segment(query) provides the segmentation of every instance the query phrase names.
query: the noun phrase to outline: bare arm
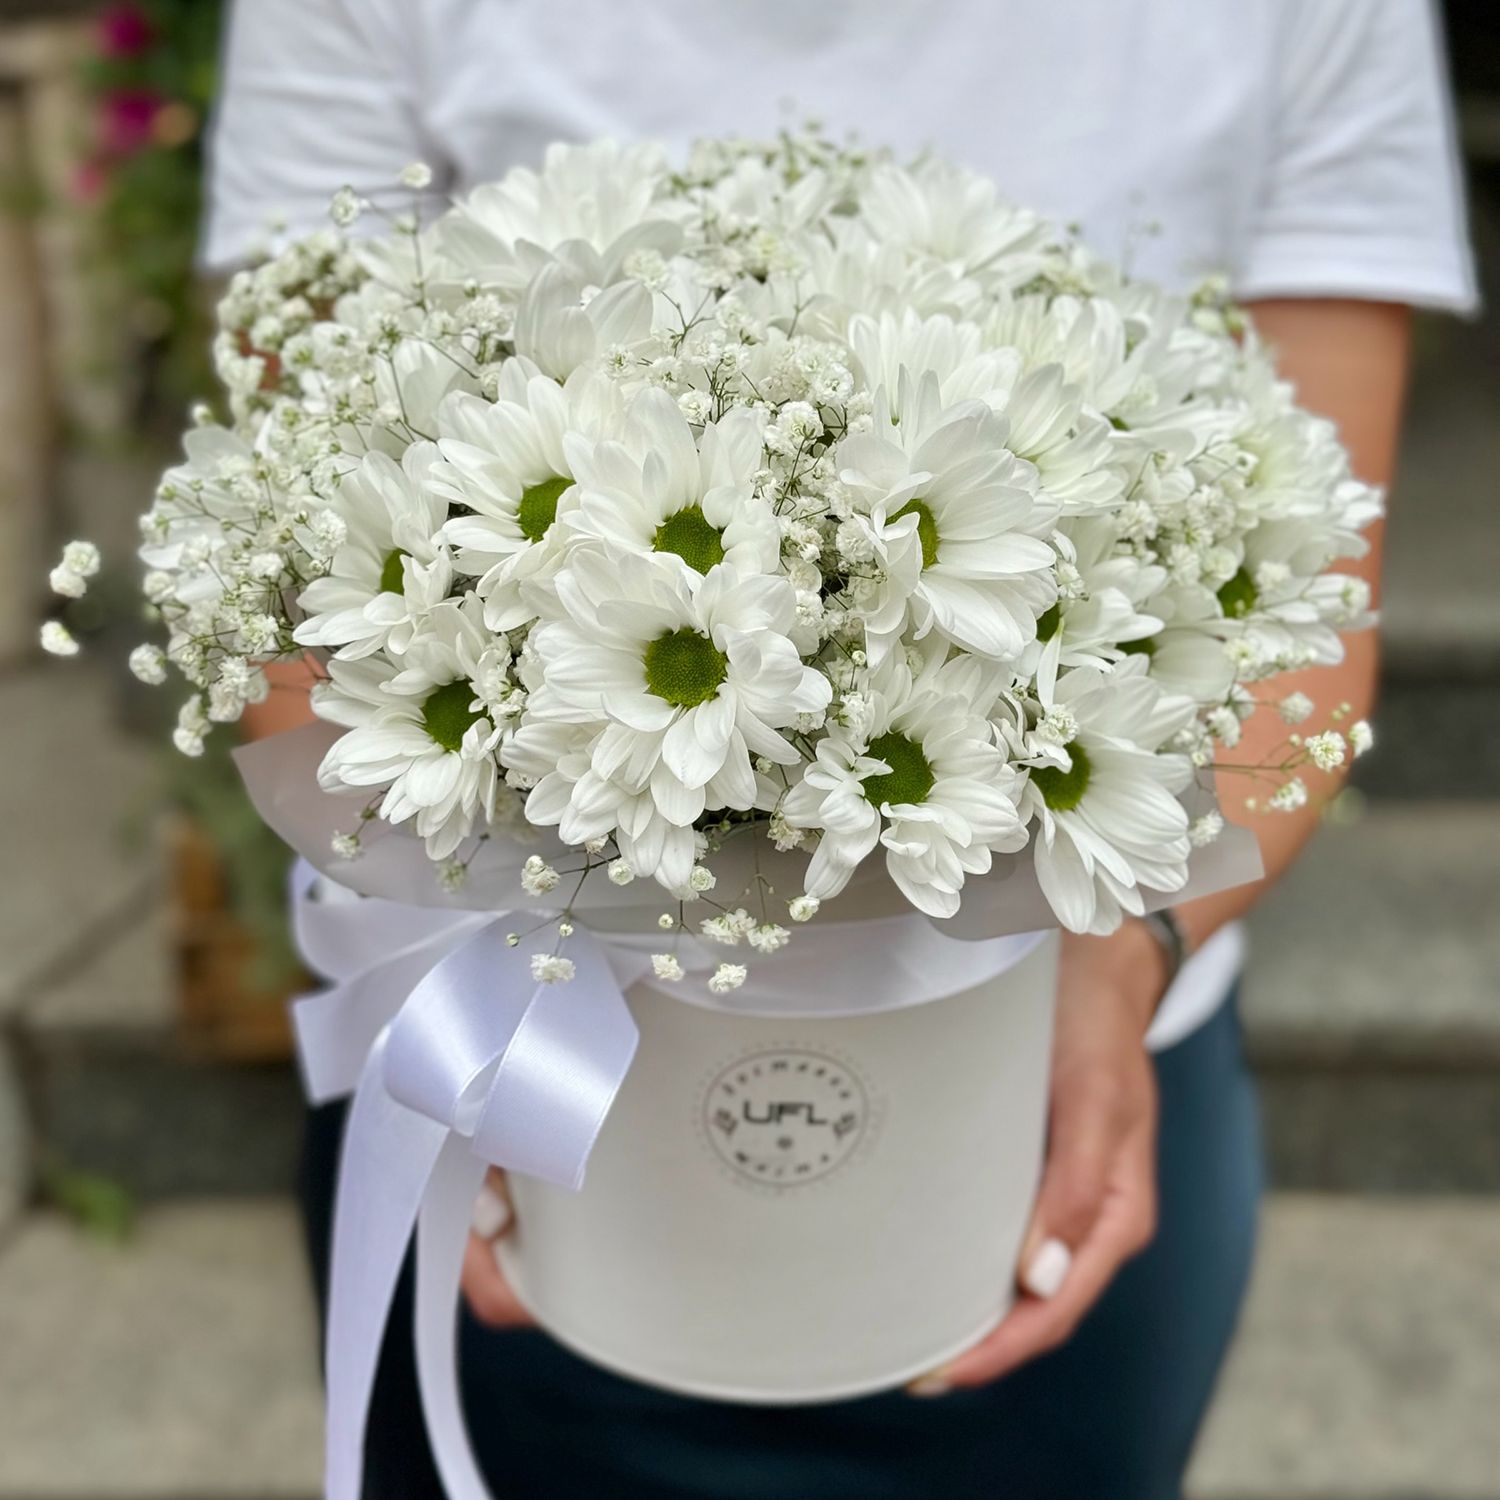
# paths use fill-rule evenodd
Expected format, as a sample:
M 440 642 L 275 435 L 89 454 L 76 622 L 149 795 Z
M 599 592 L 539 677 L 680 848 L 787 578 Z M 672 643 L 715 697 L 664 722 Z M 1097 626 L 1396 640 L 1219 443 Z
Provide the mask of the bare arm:
M 1069 937 L 1064 944 L 1054 1048 L 1047 1164 L 1021 1264 L 1022 1288 L 1028 1292 L 994 1333 L 948 1367 L 914 1386 L 920 1395 L 986 1383 L 1067 1339 L 1128 1257 L 1145 1247 L 1154 1234 L 1156 1207 L 1156 1088 L 1144 1038 L 1166 983 L 1164 956 L 1142 923 L 1129 922 L 1109 938 Z M 1392 476 L 1407 370 L 1410 312 L 1401 306 L 1334 300 L 1281 300 L 1264 302 L 1252 310 L 1261 333 L 1277 350 L 1281 371 L 1296 383 L 1302 404 L 1336 421 L 1360 478 L 1384 485 Z M 1266 872 L 1262 881 L 1187 904 L 1180 914 L 1194 945 L 1242 914 L 1283 874 L 1316 826 L 1320 807 L 1311 799 L 1300 811 L 1255 816 Z M 1293 674 L 1259 685 L 1258 694 L 1270 705 L 1300 687 L 1324 713 L 1346 701 L 1357 719 L 1374 704 L 1378 651 L 1373 631 L 1347 637 L 1345 659 L 1335 668 Z M 1262 763 L 1284 740 L 1286 727 L 1269 707 L 1247 721 L 1240 745 L 1223 758 L 1246 764 Z M 1245 776 L 1225 771 L 1218 777 L 1226 816 L 1242 820 L 1250 786 Z M 1381 528 L 1375 527 L 1368 556 L 1346 569 L 1378 583 Z
M 264 702 L 246 705 L 241 721 L 243 735 L 252 741 L 311 722 L 314 717 L 309 696 L 310 689 L 320 676 L 306 658 L 272 663 L 265 670 L 271 688 Z
M 1258 330 L 1276 350 L 1279 370 L 1296 384 L 1300 403 L 1336 422 L 1359 478 L 1386 486 L 1393 476 L 1408 367 L 1410 311 L 1399 305 L 1333 300 L 1276 300 L 1251 308 Z M 1244 914 L 1288 867 L 1316 827 L 1324 799 L 1312 798 L 1297 812 L 1258 815 L 1254 822 L 1267 874 L 1261 882 L 1220 893 L 1183 906 L 1180 914 L 1195 947 L 1223 924 Z M 1289 674 L 1261 685 L 1257 693 L 1270 704 L 1300 689 L 1317 704 L 1316 725 L 1326 725 L 1328 711 L 1342 702 L 1351 705 L 1350 721 L 1368 715 L 1376 697 L 1379 647 L 1375 631 L 1363 631 L 1344 637 L 1345 657 L 1339 666 Z M 1252 766 L 1266 761 L 1285 738 L 1286 729 L 1273 710 L 1263 708 L 1245 724 L 1241 744 L 1223 758 Z M 1340 570 L 1365 577 L 1378 597 L 1384 525 L 1380 522 L 1369 531 L 1370 551 L 1364 558 L 1344 563 Z M 1243 775 L 1223 771 L 1218 777 L 1220 800 L 1230 820 L 1244 821 L 1243 803 L 1252 790 Z

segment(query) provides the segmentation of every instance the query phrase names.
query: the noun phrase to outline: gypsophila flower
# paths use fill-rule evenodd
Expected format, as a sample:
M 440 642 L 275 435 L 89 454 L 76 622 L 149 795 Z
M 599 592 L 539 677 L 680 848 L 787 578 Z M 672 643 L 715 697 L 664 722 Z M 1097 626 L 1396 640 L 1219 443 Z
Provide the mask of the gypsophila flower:
M 359 217 L 363 208 L 363 201 L 351 186 L 346 186 L 339 189 L 333 197 L 330 208 L 330 216 L 338 227 L 345 228 L 353 224 Z
M 817 914 L 821 903 L 818 899 L 803 895 L 791 899 L 788 903 L 788 909 L 791 919 L 795 922 L 801 923 L 809 921 Z
M 1312 762 L 1320 771 L 1331 772 L 1344 764 L 1346 757 L 1346 742 L 1344 736 L 1337 731 L 1329 730 L 1309 737 L 1305 743 L 1305 748 Z
M 132 650 L 128 659 L 129 669 L 138 680 L 149 685 L 160 685 L 167 680 L 167 664 L 165 652 L 155 644 L 142 644 Z
M 1224 819 L 1218 810 L 1214 809 L 1201 815 L 1190 824 L 1187 836 L 1194 847 L 1205 847 L 1218 839 L 1224 829 Z
M 1268 801 L 1268 805 L 1276 811 L 1287 812 L 1295 811 L 1306 805 L 1309 797 L 1305 783 L 1299 778 L 1293 777 L 1278 788 Z
M 787 929 L 778 925 L 768 923 L 756 927 L 746 937 L 752 948 L 761 953 L 774 953 L 787 945 L 791 935 Z
M 727 946 L 737 946 L 744 935 L 728 913 L 703 920 L 700 924 L 700 933 L 709 940 Z
M 575 978 L 576 968 L 574 961 L 564 956 L 538 953 L 531 956 L 530 969 L 533 979 L 545 984 L 565 983 Z
M 409 164 L 402 169 L 398 178 L 400 184 L 407 188 L 418 191 L 424 190 L 431 185 L 434 176 L 431 169 L 425 162 L 417 161 Z
M 702 894 L 713 890 L 716 884 L 716 877 L 706 866 L 697 865 L 692 869 L 688 882 L 688 887 L 694 892 Z
M 62 552 L 61 566 L 77 576 L 86 580 L 94 577 L 99 572 L 101 564 L 101 555 L 96 545 L 88 541 L 76 540 L 67 543 Z
M 57 621 L 48 621 L 41 627 L 39 638 L 42 649 L 50 654 L 63 657 L 70 657 L 78 654 L 80 648 L 78 643 L 66 626 Z
M 437 870 L 439 885 L 446 893 L 457 893 L 466 885 L 468 878 L 468 866 L 462 862 L 457 860 L 448 860 L 439 865 Z
M 538 855 L 531 855 L 526 861 L 521 874 L 521 886 L 528 895 L 538 896 L 546 894 L 557 888 L 561 880 L 561 874 Z
M 1238 744 L 1242 733 L 1242 726 L 1238 715 L 1228 706 L 1220 706 L 1209 711 L 1204 718 L 1204 725 L 1210 734 L 1228 748 L 1233 748 Z
M 1373 746 L 1374 738 L 1370 724 L 1364 720 L 1360 720 L 1349 726 L 1348 739 L 1352 757 L 1357 758 L 1368 752 Z
M 1305 693 L 1298 691 L 1285 696 L 1278 704 L 1278 711 L 1283 721 L 1289 725 L 1296 725 L 1305 722 L 1314 711 L 1315 705 L 1312 699 Z
M 608 865 L 608 877 L 613 884 L 623 886 L 630 884 L 636 877 L 634 871 L 626 860 L 616 859 Z
M 61 563 L 50 571 L 49 584 L 53 592 L 63 597 L 76 599 L 84 596 L 87 591 L 87 580 L 80 574 Z
M 708 980 L 708 989 L 715 994 L 724 994 L 740 988 L 744 984 L 748 974 L 746 966 L 725 962 L 719 964 L 714 973 Z
M 665 981 L 680 981 L 684 976 L 684 969 L 677 957 L 668 953 L 657 953 L 650 956 L 655 978 Z
M 660 930 L 671 930 L 677 926 L 677 919 L 669 913 L 662 913 L 657 920 L 657 925 Z
M 334 856 L 346 861 L 351 861 L 359 857 L 362 852 L 362 845 L 359 833 L 351 833 L 335 832 L 330 841 L 330 846 Z

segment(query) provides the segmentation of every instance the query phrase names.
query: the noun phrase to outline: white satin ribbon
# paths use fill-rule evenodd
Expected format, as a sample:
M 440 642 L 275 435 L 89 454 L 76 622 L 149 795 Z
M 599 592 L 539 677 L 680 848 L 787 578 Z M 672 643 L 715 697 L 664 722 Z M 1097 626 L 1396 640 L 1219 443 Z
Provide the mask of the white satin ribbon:
M 368 1410 L 381 1342 L 405 1253 L 416 1230 L 415 1344 L 424 1411 L 436 1461 L 452 1500 L 488 1500 L 461 1416 L 455 1342 L 459 1274 L 473 1206 L 487 1162 L 577 1189 L 596 1136 L 633 1059 L 638 1033 L 623 993 L 634 984 L 649 984 L 682 999 L 743 1015 L 836 1016 L 907 1007 L 966 990 L 1018 963 L 1043 936 L 1026 933 L 971 943 L 946 937 L 918 915 L 812 925 L 781 953 L 758 956 L 747 986 L 722 998 L 691 982 L 712 972 L 722 953 L 690 938 L 676 949 L 690 980 L 674 987 L 655 981 L 649 957 L 661 940 L 651 933 L 603 933 L 578 924 L 567 945 L 576 977 L 561 987 L 538 984 L 530 974 L 531 955 L 552 948 L 551 930 L 512 945 L 506 937 L 518 914 L 427 908 L 319 889 L 316 871 L 301 863 L 293 877 L 295 931 L 304 955 L 332 984 L 294 1006 L 298 1050 L 309 1095 L 318 1102 L 352 1092 L 335 1208 L 326 1363 L 328 1388 L 326 1493 L 330 1500 L 359 1500 Z

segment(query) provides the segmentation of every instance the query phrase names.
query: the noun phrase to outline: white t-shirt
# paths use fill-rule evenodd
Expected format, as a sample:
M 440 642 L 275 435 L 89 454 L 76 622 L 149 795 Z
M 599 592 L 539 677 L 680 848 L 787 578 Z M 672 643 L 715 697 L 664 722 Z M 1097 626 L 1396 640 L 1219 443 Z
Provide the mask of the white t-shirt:
M 652 137 L 677 146 L 700 134 L 766 135 L 815 115 L 828 130 L 906 151 L 930 146 L 995 178 L 1007 194 L 1080 227 L 1092 244 L 1144 276 L 1177 286 L 1210 270 L 1225 271 L 1240 297 L 1335 294 L 1468 311 L 1476 300 L 1438 38 L 1428 0 L 238 0 L 233 17 L 212 151 L 204 263 L 228 267 L 264 243 L 273 218 L 299 230 L 326 222 L 328 198 L 345 182 L 374 195 L 409 161 L 427 161 L 442 192 L 458 191 L 539 156 L 553 139 Z M 1241 962 L 1242 935 L 1227 927 L 1195 954 L 1164 1003 L 1150 1040 L 1159 1048 L 1180 1039 L 1217 1008 Z

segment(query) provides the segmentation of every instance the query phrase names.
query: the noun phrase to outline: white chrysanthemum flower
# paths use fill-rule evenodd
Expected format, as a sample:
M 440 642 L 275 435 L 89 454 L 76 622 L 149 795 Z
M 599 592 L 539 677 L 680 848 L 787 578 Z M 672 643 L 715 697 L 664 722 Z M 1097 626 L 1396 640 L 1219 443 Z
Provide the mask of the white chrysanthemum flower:
M 942 409 L 936 379 L 930 375 L 900 403 L 907 414 L 898 425 L 878 410 L 873 432 L 845 439 L 836 455 L 843 485 L 870 537 L 880 573 L 862 610 L 873 659 L 886 655 L 909 627 L 919 640 L 932 630 L 960 647 L 997 660 L 1015 659 L 1036 636 L 1037 620 L 1055 601 L 1054 551 L 1045 539 L 1057 518 L 1056 508 L 1040 497 L 1036 471 L 1005 448 L 1006 424 L 978 402 Z
M 620 281 L 602 290 L 558 264 L 547 265 L 540 271 L 518 301 L 512 337 L 518 355 L 532 362 L 546 374 L 562 382 L 582 368 L 596 366 L 608 352 L 647 346 L 653 332 L 651 295 L 639 281 Z
M 816 758 L 782 803 L 782 814 L 791 825 L 822 831 L 805 879 L 805 894 L 819 902 L 842 892 L 858 865 L 881 844 L 890 875 L 914 906 L 936 918 L 954 915 L 966 876 L 989 870 L 994 852 L 1024 847 L 1027 833 L 1016 802 L 1020 780 L 998 745 L 984 713 L 996 694 L 976 662 L 965 658 L 915 674 L 904 660 L 891 659 L 871 675 L 866 689 L 871 709 L 857 734 L 836 727 L 819 743 Z
M 394 662 L 377 658 L 329 663 L 330 681 L 314 690 L 314 706 L 321 717 L 349 727 L 326 754 L 318 772 L 320 783 L 326 790 L 368 789 L 381 791 L 379 815 L 395 825 L 411 819 L 434 861 L 446 859 L 476 829 L 494 820 L 501 789 L 495 749 L 502 732 L 486 717 L 468 673 L 488 646 L 476 599 L 463 604 L 445 604 L 434 611 L 403 657 L 399 673 Z
M 359 660 L 385 648 L 400 655 L 425 615 L 450 595 L 453 567 L 438 538 L 449 509 L 445 498 L 428 481 L 439 454 L 433 444 L 420 442 L 407 450 L 399 463 L 379 452 L 370 452 L 341 480 L 331 506 L 345 527 L 345 541 L 333 555 L 329 574 L 311 581 L 299 599 L 306 616 L 293 633 L 297 644 L 330 648 L 340 660 Z
M 1143 911 L 1142 888 L 1173 893 L 1186 884 L 1189 847 L 1188 817 L 1177 795 L 1189 784 L 1188 759 L 1158 749 L 1192 720 L 1191 704 L 1178 708 L 1145 674 L 1145 661 L 1133 658 L 1110 675 L 1088 667 L 1063 674 L 1056 687 L 1056 702 L 1067 707 L 1078 724 L 1077 736 L 1062 748 L 1039 745 L 1022 799 L 1022 812 L 1037 822 L 1033 846 L 1038 881 L 1058 919 L 1073 932 L 1109 933 L 1125 916 Z
M 1054 237 L 1053 227 L 1032 211 L 1001 200 L 994 182 L 963 168 L 930 159 L 908 170 L 889 164 L 876 167 L 865 184 L 858 209 L 876 242 L 899 246 L 986 282 L 992 288 L 1020 286 L 1044 265 L 1043 250 Z
M 563 616 L 542 622 L 531 634 L 538 683 L 528 702 L 531 720 L 597 731 L 582 760 L 562 763 L 530 793 L 527 810 L 533 822 L 557 825 L 570 844 L 615 831 L 621 854 L 635 870 L 675 890 L 689 881 L 695 854 L 693 823 L 708 808 L 749 809 L 759 793 L 751 755 L 789 766 L 801 757 L 781 732 L 801 715 L 823 711 L 831 697 L 827 677 L 804 665 L 790 638 L 796 595 L 784 578 L 743 576 L 721 563 L 693 585 L 677 559 L 581 547 L 555 584 Z
M 761 461 L 763 422 L 756 412 L 740 406 L 706 427 L 698 439 L 676 403 L 661 390 L 649 389 L 637 396 L 620 430 L 591 443 L 573 438 L 567 445 L 580 493 L 574 529 L 622 549 L 674 556 L 700 575 L 723 562 L 742 574 L 776 572 L 780 558 L 781 532 L 770 506 L 753 491 Z
M 650 144 L 622 146 L 608 141 L 585 145 L 553 144 L 547 149 L 542 170 L 514 167 L 501 181 L 476 188 L 459 203 L 455 222 L 446 226 L 456 237 L 465 223 L 479 232 L 478 240 L 462 242 L 463 251 L 514 285 L 524 284 L 526 266 L 534 263 L 534 246 L 550 252 L 566 246 L 591 253 L 596 286 L 614 282 L 629 255 L 647 248 L 671 255 L 681 240 L 682 205 L 668 201 L 660 194 L 668 171 L 661 148 Z
M 438 448 L 443 458 L 428 475 L 434 492 L 460 511 L 444 527 L 442 539 L 454 547 L 457 568 L 480 579 L 475 590 L 486 603 L 485 621 L 491 630 L 512 630 L 536 617 L 534 589 L 544 586 L 562 560 L 557 522 L 576 506 L 573 476 L 564 441 L 566 434 L 586 431 L 603 418 L 610 394 L 596 382 L 582 377 L 563 388 L 519 358 L 503 368 L 493 402 L 461 392 L 450 396 L 438 411 Z
M 988 347 L 978 324 L 942 313 L 924 317 L 908 307 L 899 315 L 887 311 L 878 316 L 862 313 L 850 318 L 847 336 L 858 370 L 870 390 L 886 390 L 893 419 L 903 416 L 899 403 L 905 394 L 914 394 L 921 381 L 930 374 L 937 379 L 940 403 L 946 407 L 976 398 L 997 409 L 1004 408 L 1022 372 L 1022 357 L 1018 349 Z M 902 372 L 906 373 L 909 382 L 903 391 Z

